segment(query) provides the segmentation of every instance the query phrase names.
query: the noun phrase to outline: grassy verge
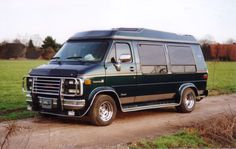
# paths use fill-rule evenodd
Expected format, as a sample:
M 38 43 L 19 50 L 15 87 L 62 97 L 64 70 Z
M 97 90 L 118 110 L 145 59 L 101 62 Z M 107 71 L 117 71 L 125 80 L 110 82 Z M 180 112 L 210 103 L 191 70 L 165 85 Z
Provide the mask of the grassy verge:
M 222 113 L 217 115 L 213 116 L 206 120 L 197 122 L 193 122 L 189 124 L 186 126 L 182 126 L 179 128 L 184 130 L 175 134 L 159 137 L 150 140 L 150 139 L 143 140 L 136 143 L 130 144 L 130 148 L 136 149 L 143 148 L 147 149 L 160 148 L 209 148 L 214 148 L 218 147 L 223 148 L 235 148 L 236 146 L 236 114 L 232 113 L 231 109 L 229 112 Z
M 130 148 L 133 149 L 146 149 L 163 148 L 193 148 L 206 147 L 210 147 L 196 131 L 192 131 L 192 132 L 184 130 L 175 134 L 164 136 L 150 140 L 143 140 L 135 144 L 130 145 Z
M 5 60 L 1 60 L 0 63 L 0 71 L 1 69 L 0 78 L 0 121 L 5 120 L 23 118 L 32 116 L 32 113 L 27 111 L 26 110 L 25 96 L 22 92 L 21 86 L 22 84 L 22 77 L 27 74 L 29 70 L 41 64 L 46 63 L 48 63 L 46 61 L 36 60 L 38 61 L 28 60 L 13 61 Z

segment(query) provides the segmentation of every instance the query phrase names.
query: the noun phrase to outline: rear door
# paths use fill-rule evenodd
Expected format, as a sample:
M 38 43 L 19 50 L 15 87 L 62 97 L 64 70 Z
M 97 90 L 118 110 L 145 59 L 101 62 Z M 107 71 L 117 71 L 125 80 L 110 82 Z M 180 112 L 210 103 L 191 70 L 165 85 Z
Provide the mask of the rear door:
M 132 47 L 130 42 L 124 41 L 114 41 L 107 58 L 105 66 L 106 70 L 106 85 L 114 88 L 118 94 L 120 98 L 120 100 L 122 104 L 133 103 L 135 98 L 136 88 L 137 87 L 136 82 L 136 66 L 133 52 Z M 119 61 L 119 57 L 124 54 L 127 55 L 131 54 L 131 60 L 126 62 L 121 62 L 120 65 L 120 70 L 117 69 L 114 62 L 112 60 L 113 57 L 117 62 Z

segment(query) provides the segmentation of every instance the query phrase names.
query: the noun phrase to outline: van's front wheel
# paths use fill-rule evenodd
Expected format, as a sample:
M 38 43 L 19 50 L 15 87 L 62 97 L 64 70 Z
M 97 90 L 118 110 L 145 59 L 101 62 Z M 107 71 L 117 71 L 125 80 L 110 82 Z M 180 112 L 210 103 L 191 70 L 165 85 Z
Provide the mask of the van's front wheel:
M 90 117 L 92 123 L 99 126 L 105 126 L 111 124 L 112 122 L 115 118 L 117 111 L 116 103 L 115 102 L 112 97 L 108 95 L 105 95 L 101 94 L 103 95 L 98 95 L 95 99 L 89 113 L 89 117 Z
M 195 92 L 190 88 L 188 88 L 184 90 L 181 97 L 181 104 L 178 106 L 176 108 L 178 112 L 187 113 L 192 112 L 194 110 L 196 103 L 196 97 Z

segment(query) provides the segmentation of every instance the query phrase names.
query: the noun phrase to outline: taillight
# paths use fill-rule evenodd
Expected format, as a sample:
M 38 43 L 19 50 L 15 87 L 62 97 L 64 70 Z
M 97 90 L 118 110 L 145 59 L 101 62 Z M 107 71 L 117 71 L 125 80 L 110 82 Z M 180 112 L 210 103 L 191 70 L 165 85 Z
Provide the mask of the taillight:
M 204 74 L 203 77 L 203 79 L 207 80 L 208 78 L 208 74 Z

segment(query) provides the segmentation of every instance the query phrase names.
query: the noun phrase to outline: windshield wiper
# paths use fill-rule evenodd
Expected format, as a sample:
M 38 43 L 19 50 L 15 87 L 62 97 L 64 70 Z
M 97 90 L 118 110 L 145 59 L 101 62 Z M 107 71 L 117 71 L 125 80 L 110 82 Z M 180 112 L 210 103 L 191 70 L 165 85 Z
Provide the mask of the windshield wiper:
M 83 57 L 79 56 L 72 56 L 70 57 L 65 58 L 67 59 L 81 59 Z
M 60 57 L 53 57 L 50 59 L 60 59 Z

